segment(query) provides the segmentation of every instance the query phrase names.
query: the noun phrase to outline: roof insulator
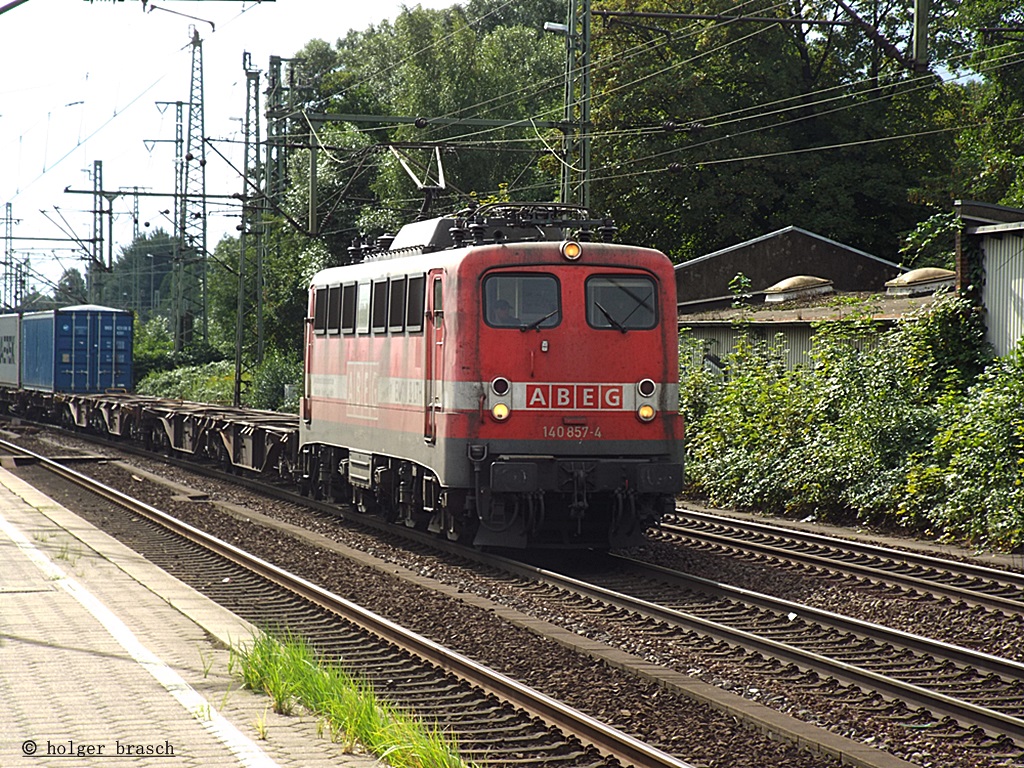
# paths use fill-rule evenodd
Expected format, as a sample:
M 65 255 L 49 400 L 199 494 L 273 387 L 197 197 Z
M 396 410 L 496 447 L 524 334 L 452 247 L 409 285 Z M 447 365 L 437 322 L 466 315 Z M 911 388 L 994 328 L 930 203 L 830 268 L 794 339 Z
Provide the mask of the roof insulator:
M 363 252 L 363 246 L 361 237 L 357 236 L 352 241 L 350 246 L 347 250 L 350 258 L 350 261 L 355 262 L 360 260 Z
M 457 248 L 465 242 L 467 234 L 467 230 L 458 223 L 449 229 L 453 243 Z

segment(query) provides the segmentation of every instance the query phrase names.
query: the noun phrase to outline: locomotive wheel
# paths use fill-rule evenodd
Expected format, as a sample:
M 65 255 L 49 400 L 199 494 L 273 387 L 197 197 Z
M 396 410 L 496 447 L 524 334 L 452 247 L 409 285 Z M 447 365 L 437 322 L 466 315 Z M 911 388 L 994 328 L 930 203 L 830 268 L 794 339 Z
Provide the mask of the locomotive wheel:
M 370 490 L 359 488 L 353 488 L 353 503 L 361 514 L 377 514 L 379 510 L 379 505 L 376 497 Z

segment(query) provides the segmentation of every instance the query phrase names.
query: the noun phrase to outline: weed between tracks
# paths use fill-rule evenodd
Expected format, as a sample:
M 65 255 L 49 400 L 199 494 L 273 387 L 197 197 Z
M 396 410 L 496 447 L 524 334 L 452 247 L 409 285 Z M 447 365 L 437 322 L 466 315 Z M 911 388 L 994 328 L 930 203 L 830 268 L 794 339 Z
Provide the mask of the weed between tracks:
M 395 768 L 467 768 L 467 764 L 457 755 L 457 747 L 449 738 L 380 700 L 368 683 L 354 677 L 341 667 L 321 660 L 305 639 L 286 633 L 280 638 L 267 633 L 259 633 L 248 646 L 232 650 L 228 669 L 240 677 L 245 687 L 266 693 L 275 712 L 289 716 L 298 705 L 318 716 L 320 734 L 327 730 L 332 741 L 343 744 L 350 753 L 357 743 Z

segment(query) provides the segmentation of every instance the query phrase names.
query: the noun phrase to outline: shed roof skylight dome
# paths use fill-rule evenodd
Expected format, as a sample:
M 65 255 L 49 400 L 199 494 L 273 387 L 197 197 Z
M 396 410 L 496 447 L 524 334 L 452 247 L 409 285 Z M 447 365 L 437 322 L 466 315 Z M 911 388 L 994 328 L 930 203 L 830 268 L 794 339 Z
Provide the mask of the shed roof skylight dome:
M 833 281 L 814 276 L 800 275 L 785 279 L 771 286 L 765 290 L 765 303 L 779 303 L 800 298 L 833 292 Z
M 955 285 L 956 273 L 951 270 L 934 267 L 924 267 L 909 271 L 885 283 L 888 295 L 903 296 L 910 296 L 928 294 L 944 288 L 951 288 Z

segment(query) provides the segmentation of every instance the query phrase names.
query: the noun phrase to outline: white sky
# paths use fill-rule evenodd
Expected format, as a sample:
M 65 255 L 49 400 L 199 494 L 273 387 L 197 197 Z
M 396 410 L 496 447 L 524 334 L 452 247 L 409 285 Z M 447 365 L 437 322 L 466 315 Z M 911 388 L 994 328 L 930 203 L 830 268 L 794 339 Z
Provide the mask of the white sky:
M 29 240 L 20 238 L 92 237 L 92 195 L 64 193 L 65 188 L 92 191 L 91 171 L 95 160 L 103 160 L 103 187 L 108 190 L 139 188 L 151 192 L 174 192 L 175 106 L 159 108 L 157 102 L 188 102 L 191 70 L 191 38 L 195 27 L 203 41 L 206 137 L 240 139 L 246 100 L 243 52 L 250 52 L 253 66 L 261 70 L 261 113 L 270 55 L 290 57 L 310 40 L 318 37 L 332 44 L 350 29 L 361 30 L 386 18 L 393 20 L 403 7 L 446 8 L 456 0 L 424 0 L 401 3 L 394 0 L 278 0 L 259 3 L 227 0 L 152 0 L 144 13 L 142 1 L 30 0 L 0 15 L 0 215 L 0 242 L 6 230 L 3 221 L 6 203 L 12 203 L 15 257 L 30 256 L 32 269 L 55 282 L 65 268 L 86 268 L 74 243 Z M 207 151 L 207 193 L 231 194 L 243 191 L 240 178 L 214 152 Z M 132 196 L 127 194 L 114 201 L 114 257 L 133 239 Z M 159 211 L 173 209 L 172 198 L 140 197 L 140 220 L 172 232 L 172 224 Z M 224 233 L 233 233 L 238 220 L 215 214 L 219 207 L 209 203 L 208 244 L 211 250 Z M 241 144 L 217 145 L 240 169 L 243 162 Z M 32 286 L 48 292 L 38 281 Z

